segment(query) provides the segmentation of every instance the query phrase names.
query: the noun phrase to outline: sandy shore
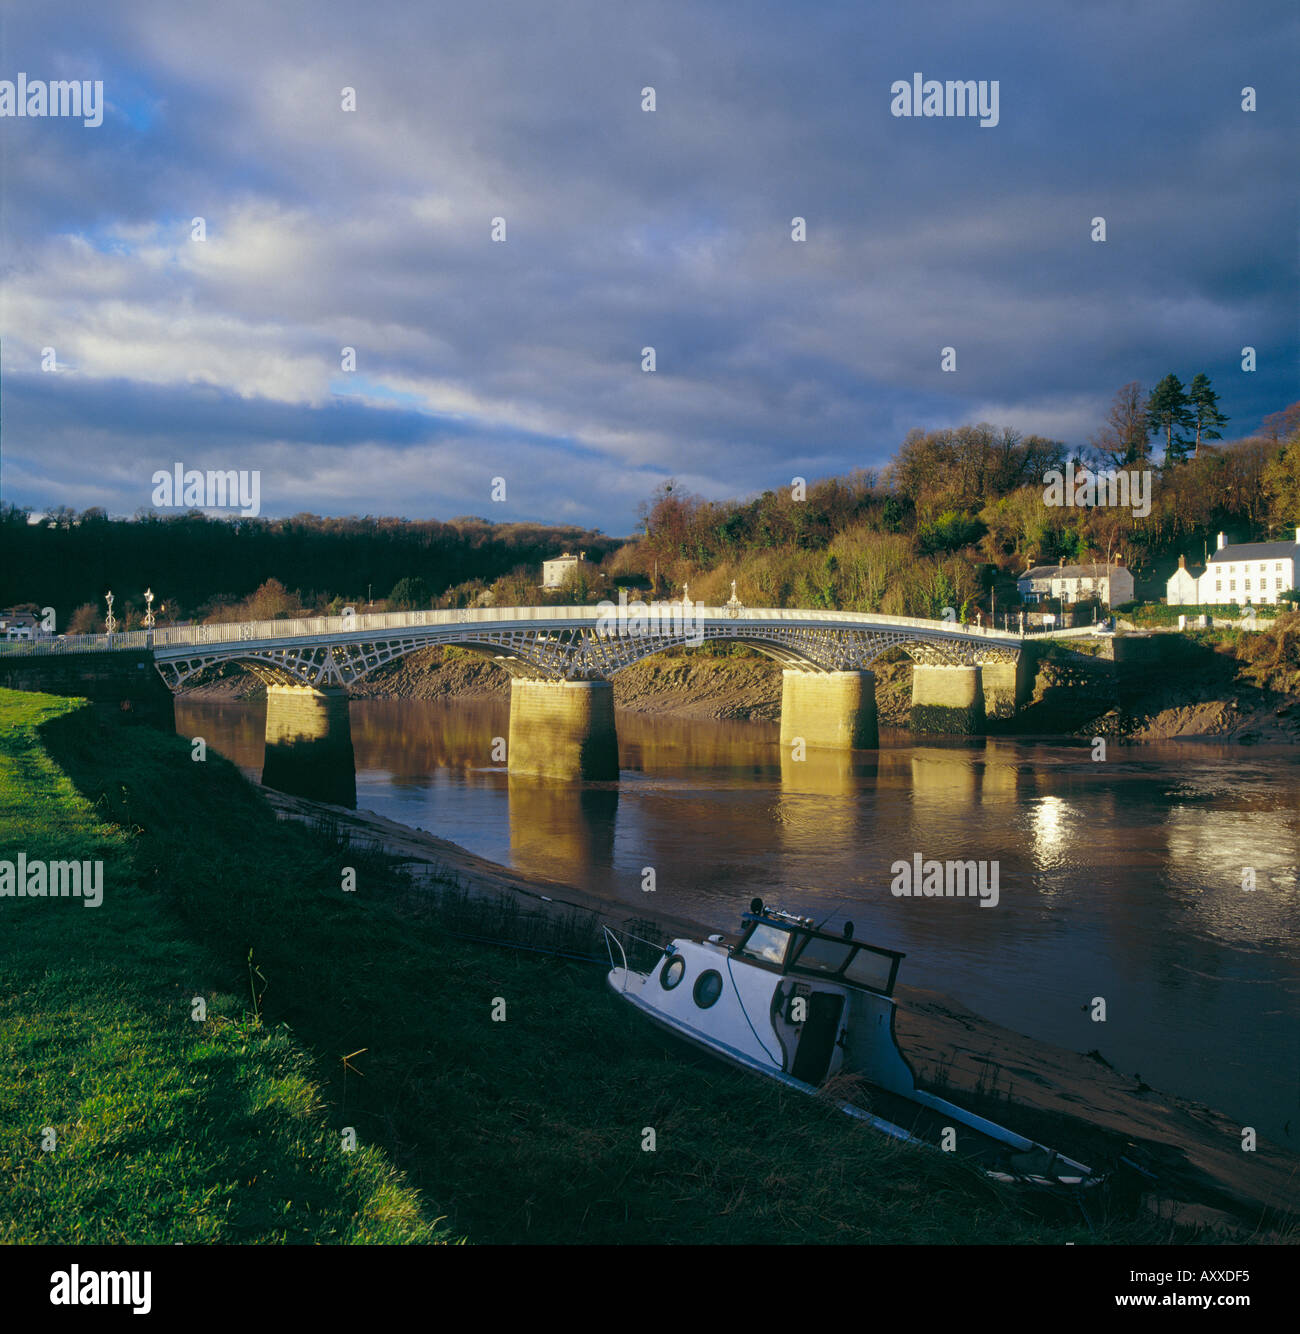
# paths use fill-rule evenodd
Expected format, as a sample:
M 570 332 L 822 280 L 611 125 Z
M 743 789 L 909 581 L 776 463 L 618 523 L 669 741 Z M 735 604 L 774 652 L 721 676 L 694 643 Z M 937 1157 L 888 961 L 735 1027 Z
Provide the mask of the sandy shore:
M 899 985 L 897 1032 L 900 1044 L 923 1082 L 943 1077 L 955 1093 L 994 1086 L 1021 1104 L 1100 1128 L 1135 1144 L 1154 1166 L 1160 1181 L 1146 1202 L 1172 1221 L 1204 1224 L 1230 1241 L 1295 1241 L 1300 1204 L 1300 1156 L 1261 1140 L 1255 1152 L 1242 1151 L 1242 1127 L 1225 1115 L 1195 1102 L 1146 1088 L 1097 1059 L 1031 1039 L 994 1024 L 940 993 Z M 371 813 L 327 805 L 262 788 L 279 817 L 311 822 L 326 814 L 345 837 L 360 844 L 372 844 L 404 862 L 417 877 L 451 875 L 470 893 L 505 895 L 595 912 L 617 927 L 634 914 L 676 934 L 734 933 L 735 921 L 703 922 L 628 906 L 543 877 L 520 873 L 479 857 L 449 841 Z

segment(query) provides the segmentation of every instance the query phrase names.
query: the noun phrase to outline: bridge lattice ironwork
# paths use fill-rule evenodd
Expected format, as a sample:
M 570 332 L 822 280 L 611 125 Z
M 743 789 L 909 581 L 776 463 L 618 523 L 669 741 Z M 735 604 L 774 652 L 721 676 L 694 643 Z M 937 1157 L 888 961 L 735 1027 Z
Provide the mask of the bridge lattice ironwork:
M 176 691 L 228 663 L 241 665 L 267 683 L 343 689 L 384 665 L 431 646 L 454 646 L 489 657 L 513 676 L 552 681 L 607 679 L 635 663 L 669 649 L 695 647 L 707 642 L 730 642 L 750 647 L 794 670 L 817 673 L 868 669 L 885 652 L 897 648 L 926 665 L 972 665 L 1017 659 L 1020 640 L 977 637 L 944 622 L 925 626 L 870 626 L 790 623 L 739 616 L 640 630 L 620 622 L 522 626 L 458 625 L 316 637 L 307 642 L 233 642 L 155 647 L 155 665 L 168 687 Z

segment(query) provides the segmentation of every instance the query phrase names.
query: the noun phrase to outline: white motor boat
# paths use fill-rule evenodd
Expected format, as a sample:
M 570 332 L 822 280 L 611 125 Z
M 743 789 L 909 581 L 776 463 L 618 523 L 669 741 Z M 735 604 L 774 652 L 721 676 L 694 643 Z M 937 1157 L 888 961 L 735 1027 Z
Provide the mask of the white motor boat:
M 664 1029 L 717 1056 L 812 1095 L 836 1075 L 858 1076 L 860 1091 L 834 1099 L 841 1110 L 900 1140 L 953 1150 L 973 1159 L 993 1179 L 1042 1187 L 1083 1189 L 1103 1180 L 1086 1166 L 917 1087 L 913 1070 L 896 1044 L 893 991 L 902 954 L 854 940 L 851 922 L 840 935 L 821 931 L 809 919 L 767 908 L 756 898 L 743 916 L 742 936 L 730 947 L 719 934 L 702 941 L 674 939 L 648 972 L 632 970 L 619 935 L 606 928 L 612 963 L 607 981 L 616 993 Z

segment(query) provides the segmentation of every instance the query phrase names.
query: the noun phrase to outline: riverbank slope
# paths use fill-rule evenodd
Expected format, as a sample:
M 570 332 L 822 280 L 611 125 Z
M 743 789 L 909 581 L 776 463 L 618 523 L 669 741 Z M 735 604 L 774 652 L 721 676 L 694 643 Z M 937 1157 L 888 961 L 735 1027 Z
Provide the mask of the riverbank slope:
M 61 699 L 0 692 L 4 854 L 104 860 L 104 903 L 91 910 L 72 900 L 0 898 L 0 1013 L 5 1045 L 0 1101 L 12 1108 L 0 1156 L 0 1211 L 7 1241 L 400 1241 L 725 1243 L 856 1242 L 1045 1244 L 1169 1240 L 1184 1234 L 1145 1213 L 1038 1217 L 957 1159 L 911 1149 L 869 1132 L 822 1102 L 686 1055 L 652 1038 L 636 1015 L 611 1002 L 600 965 L 466 941 L 430 913 L 438 885 L 458 891 L 471 869 L 440 842 L 419 851 L 340 828 L 337 811 L 313 811 L 312 823 L 286 822 L 236 768 L 212 752 L 198 761 L 188 740 L 145 728 L 126 728 Z M 59 1152 L 40 1152 L 44 1125 L 56 1128 Z

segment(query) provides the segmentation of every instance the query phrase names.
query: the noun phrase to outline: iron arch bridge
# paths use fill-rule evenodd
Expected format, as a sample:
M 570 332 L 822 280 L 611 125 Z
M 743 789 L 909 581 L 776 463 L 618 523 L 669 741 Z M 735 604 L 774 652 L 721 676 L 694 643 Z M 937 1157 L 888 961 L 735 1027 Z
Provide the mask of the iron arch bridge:
M 1017 660 L 1025 640 L 1021 634 L 941 621 L 833 611 L 748 608 L 736 602 L 721 607 L 675 602 L 617 607 L 542 607 L 411 612 L 188 627 L 94 637 L 100 648 L 150 648 L 164 682 L 175 691 L 223 664 L 239 664 L 269 684 L 343 689 L 383 665 L 430 646 L 454 646 L 489 657 L 514 677 L 549 681 L 607 679 L 625 667 L 667 649 L 727 641 L 748 646 L 797 671 L 821 673 L 866 669 L 884 652 L 897 648 L 926 665 L 976 665 Z

